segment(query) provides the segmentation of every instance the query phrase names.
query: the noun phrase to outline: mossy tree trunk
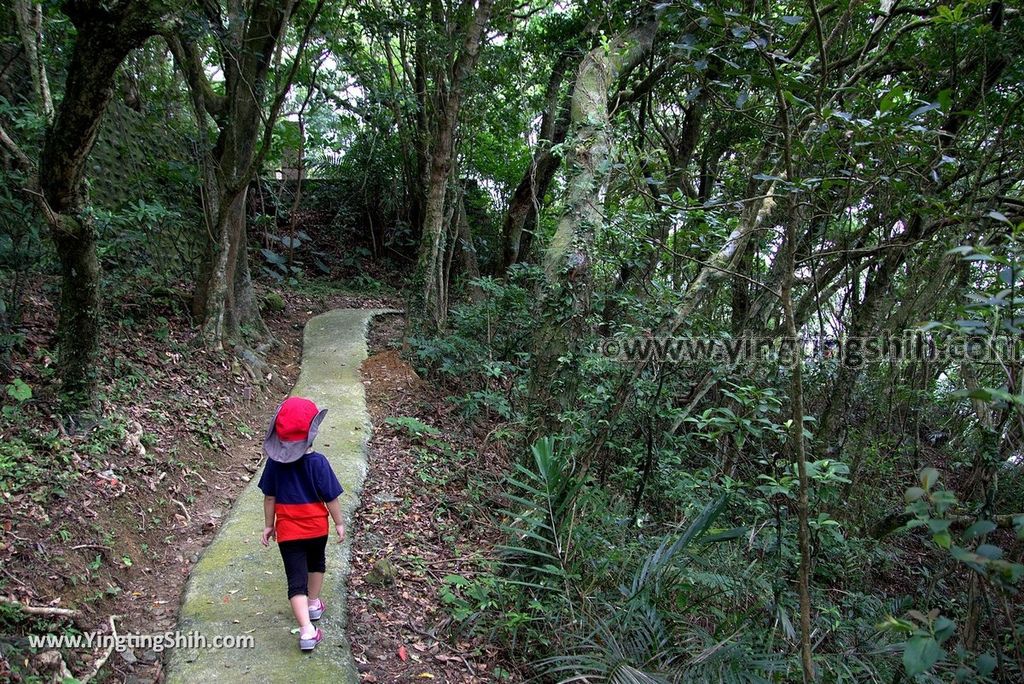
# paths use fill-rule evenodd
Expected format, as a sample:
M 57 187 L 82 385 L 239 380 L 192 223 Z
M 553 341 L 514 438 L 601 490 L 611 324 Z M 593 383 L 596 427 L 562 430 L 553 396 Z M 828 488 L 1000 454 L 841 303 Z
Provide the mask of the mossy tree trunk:
M 62 383 L 69 408 L 79 410 L 94 405 L 96 385 L 96 361 L 100 340 L 100 265 L 96 250 L 96 229 L 87 211 L 88 201 L 85 183 L 86 162 L 95 143 L 102 119 L 113 93 L 116 71 L 128 54 L 155 33 L 162 18 L 145 2 L 110 3 L 96 2 L 68 2 L 63 7 L 77 30 L 61 99 L 51 126 L 47 129 L 39 161 L 37 201 L 49 226 L 59 260 L 62 279 L 57 332 Z
M 493 7 L 493 0 L 479 0 L 474 11 L 469 14 L 461 31 L 461 49 L 452 62 L 445 57 L 436 60 L 445 66 L 437 71 L 434 96 L 429 98 L 433 116 L 429 124 L 431 136 L 427 157 L 423 214 L 423 228 L 419 246 L 418 273 L 422 283 L 422 301 L 428 320 L 437 330 L 445 326 L 447 314 L 447 271 L 445 261 L 447 234 L 445 205 L 449 179 L 455 156 L 455 135 L 466 83 L 477 62 L 485 29 L 488 25 Z M 445 23 L 440 16 L 434 22 L 439 25 Z
M 651 49 L 658 24 L 652 20 L 619 36 L 607 46 L 598 46 L 585 55 L 577 72 L 571 100 L 570 150 L 566 158 L 568 171 L 563 212 L 544 260 L 547 288 L 538 305 L 540 321 L 534 340 L 528 392 L 531 430 L 530 440 L 555 431 L 561 399 L 575 396 L 570 375 L 561 373 L 560 360 L 570 352 L 571 340 L 580 338 L 591 310 L 591 267 L 594 235 L 603 222 L 601 196 L 615 155 L 610 134 L 609 95 L 612 85 L 623 72 L 633 68 Z
M 205 267 L 194 294 L 193 311 L 203 323 L 203 337 L 216 348 L 228 341 L 242 338 L 244 329 L 261 337 L 265 332 L 265 327 L 256 306 L 248 264 L 246 213 L 247 192 L 243 189 L 225 206 L 217 204 L 221 207 L 207 215 L 215 229 L 212 234 L 215 239 L 208 246 Z
M 204 129 L 211 118 L 218 128 L 214 143 L 206 145 L 204 164 L 204 211 L 208 233 L 208 251 L 193 298 L 193 311 L 202 321 L 202 337 L 211 348 L 220 349 L 247 334 L 260 339 L 269 334 L 259 312 L 248 263 L 246 207 L 247 190 L 269 147 L 270 135 L 297 64 L 302 56 L 312 22 L 324 2 L 318 2 L 295 55 L 293 67 L 274 92 L 270 84 L 272 60 L 281 43 L 296 5 L 295 0 L 257 0 L 245 13 L 230 5 L 225 23 L 216 4 L 203 4 L 218 40 L 219 59 L 226 83 L 223 96 L 215 92 L 208 80 L 199 47 L 178 34 L 165 36 L 188 86 L 199 125 Z

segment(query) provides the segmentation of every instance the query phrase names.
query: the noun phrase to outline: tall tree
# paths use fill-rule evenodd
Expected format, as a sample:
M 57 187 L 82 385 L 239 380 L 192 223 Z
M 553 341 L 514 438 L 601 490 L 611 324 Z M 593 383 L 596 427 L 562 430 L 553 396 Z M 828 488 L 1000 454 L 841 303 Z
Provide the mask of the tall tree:
M 560 399 L 571 396 L 574 392 L 558 389 L 557 378 L 564 377 L 558 366 L 572 339 L 580 339 L 591 309 L 591 285 L 594 235 L 603 222 L 600 198 L 614 159 L 614 145 L 610 135 L 609 100 L 612 86 L 624 73 L 632 70 L 651 49 L 658 26 L 658 18 L 652 18 L 614 38 L 608 46 L 597 46 L 584 56 L 577 71 L 572 93 L 570 138 L 573 150 L 567 158 L 568 175 L 563 210 L 543 261 L 548 291 L 538 304 L 538 311 L 543 317 L 533 343 L 529 393 L 533 438 L 551 432 Z M 562 292 L 572 301 L 569 312 L 561 311 Z
M 444 327 L 447 314 L 447 275 L 444 256 L 451 226 L 446 226 L 446 203 L 449 181 L 456 155 L 456 131 L 467 82 L 478 60 L 483 39 L 494 5 L 493 0 L 467 0 L 458 7 L 455 18 L 444 16 L 440 3 L 431 4 L 431 19 L 434 29 L 446 34 L 445 26 L 455 26 L 454 35 L 446 36 L 442 43 L 457 42 L 458 48 L 454 55 L 444 52 L 440 55 L 426 55 L 425 45 L 418 45 L 418 69 L 428 70 L 432 76 L 430 92 L 423 102 L 424 114 L 426 158 L 423 224 L 419 250 L 418 269 L 423 282 L 422 300 L 427 316 L 435 327 Z
M 502 251 L 498 270 L 501 275 L 511 266 L 524 260 L 529 247 L 531 230 L 536 223 L 540 209 L 561 162 L 561 157 L 553 149 L 564 142 L 569 128 L 570 116 L 568 97 L 563 97 L 562 89 L 575 49 L 568 49 L 558 56 L 551 70 L 545 93 L 543 110 L 536 149 L 509 201 L 502 223 Z
M 272 83 L 273 59 L 283 53 L 283 43 L 298 0 L 251 0 L 247 2 L 230 1 L 225 5 L 203 1 L 198 7 L 212 35 L 212 49 L 204 51 L 201 41 L 187 31 L 168 32 L 164 35 L 188 86 L 203 141 L 203 208 L 209 234 L 208 249 L 193 298 L 193 311 L 202 321 L 202 337 L 215 349 L 240 339 L 244 328 L 261 336 L 266 333 L 253 290 L 248 261 L 246 214 L 247 189 L 269 149 L 272 130 L 324 0 L 318 0 L 310 11 L 290 68 L 281 67 L 278 80 Z M 208 79 L 207 63 L 215 62 L 223 76 L 223 94 Z M 205 132 L 211 119 L 217 131 L 214 141 L 205 140 Z
M 76 30 L 63 88 L 63 95 L 44 137 L 37 166 L 7 133 L 0 128 L 0 141 L 29 178 L 28 192 L 34 199 L 50 229 L 61 270 L 61 292 L 57 333 L 59 342 L 61 385 L 73 409 L 87 408 L 94 402 L 96 385 L 95 365 L 100 341 L 100 264 L 96 252 L 97 231 L 88 209 L 89 203 L 86 185 L 86 164 L 114 90 L 116 70 L 132 50 L 167 26 L 177 8 L 173 2 L 70 0 L 61 6 Z M 49 89 L 37 47 L 30 52 L 33 82 L 45 114 L 49 104 Z M 38 13 L 22 4 L 18 9 L 26 40 L 35 44 L 38 37 Z

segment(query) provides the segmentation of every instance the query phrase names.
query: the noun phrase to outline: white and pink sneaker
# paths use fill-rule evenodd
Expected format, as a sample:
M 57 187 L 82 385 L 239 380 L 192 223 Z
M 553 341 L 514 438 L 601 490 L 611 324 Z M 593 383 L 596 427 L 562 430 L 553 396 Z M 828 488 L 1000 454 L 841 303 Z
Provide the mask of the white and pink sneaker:
M 316 628 L 315 632 L 311 637 L 303 638 L 300 633 L 299 642 L 300 651 L 308 652 L 312 651 L 323 639 L 323 632 L 318 628 Z
M 309 617 L 311 621 L 316 621 L 321 618 L 326 608 L 326 604 L 321 599 L 317 599 L 315 603 L 310 601 L 309 606 Z

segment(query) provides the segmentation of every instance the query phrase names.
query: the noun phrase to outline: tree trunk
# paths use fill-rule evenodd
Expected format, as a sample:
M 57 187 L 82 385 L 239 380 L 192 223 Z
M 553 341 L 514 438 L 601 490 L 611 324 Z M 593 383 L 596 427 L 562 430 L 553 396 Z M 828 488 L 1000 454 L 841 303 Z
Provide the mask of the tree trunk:
M 96 229 L 86 214 L 85 166 L 113 91 L 116 70 L 130 51 L 142 44 L 156 30 L 145 18 L 145 4 L 126 3 L 115 12 L 107 12 L 101 3 L 67 4 L 66 10 L 77 29 L 62 99 L 52 126 L 47 130 L 39 162 L 40 203 L 56 247 L 62 276 L 60 307 L 57 332 L 63 390 L 70 408 L 77 410 L 91 407 L 95 398 L 95 363 L 99 348 L 100 314 L 100 265 L 96 250 Z
M 498 269 L 498 275 L 504 275 L 508 268 L 525 260 L 529 241 L 524 239 L 524 233 L 536 224 L 539 209 L 561 162 L 561 157 L 552 152 L 551 148 L 564 142 L 570 124 L 570 111 L 567 98 L 561 98 L 560 91 L 572 51 L 565 51 L 558 59 L 549 78 L 545 97 L 546 105 L 542 118 L 538 147 L 511 198 L 503 222 L 502 231 L 503 247 Z
M 797 349 L 792 358 L 790 392 L 791 414 L 790 439 L 793 460 L 797 468 L 798 480 L 798 544 L 800 555 L 798 575 L 798 588 L 799 592 L 801 659 L 805 683 L 816 679 L 812 655 L 810 578 L 811 574 L 811 553 L 810 548 L 808 479 L 804 438 L 804 411 L 802 378 L 803 366 L 802 354 Z M 795 274 L 796 231 L 794 225 L 797 214 L 795 210 L 790 212 L 785 233 L 786 277 L 783 282 L 782 295 L 786 333 L 791 340 L 797 339 L 798 332 L 795 322 L 792 291 Z M 794 206 L 798 200 L 794 197 L 789 200 Z M 780 101 L 780 107 L 785 107 L 784 103 Z
M 472 282 L 480 277 L 480 272 L 476 250 L 473 243 L 472 234 L 465 208 L 465 193 L 460 188 L 457 210 L 458 214 L 457 221 L 459 247 L 462 257 L 463 271 L 467 281 L 466 286 L 471 302 L 480 302 L 483 298 L 483 293 L 478 285 Z
M 226 199 L 228 204 L 217 204 L 222 208 L 215 219 L 215 251 L 210 258 L 210 266 L 202 291 L 206 297 L 200 309 L 203 320 L 202 336 L 216 348 L 222 348 L 223 342 L 239 338 L 240 329 L 235 310 L 236 285 L 235 281 L 239 260 L 239 250 L 246 235 L 246 193 L 244 189 L 232 199 L 223 197 L 219 198 L 222 203 Z
M 461 50 L 454 62 L 450 73 L 440 73 L 436 85 L 434 139 L 429 151 L 429 163 L 427 172 L 423 226 L 419 249 L 418 272 L 423 284 L 422 302 L 426 315 L 435 329 L 443 328 L 446 322 L 447 310 L 444 294 L 446 239 L 444 206 L 450 173 L 454 162 L 454 142 L 465 83 L 477 62 L 485 27 L 489 23 L 494 0 L 480 0 L 464 30 Z
M 446 311 L 441 300 L 441 293 L 443 289 L 443 257 L 446 246 L 445 242 L 444 207 L 453 154 L 452 145 L 455 124 L 457 117 L 458 102 L 457 97 L 445 104 L 434 143 L 431 150 L 424 209 L 423 230 L 420 243 L 419 270 L 423 278 L 423 303 L 426 313 L 436 329 L 442 329 L 446 322 Z
M 422 235 L 425 222 L 428 152 L 427 147 L 429 136 L 428 125 L 427 57 L 425 40 L 416 40 L 414 52 L 414 68 L 413 87 L 417 102 L 414 131 L 413 150 L 414 159 L 410 169 L 413 177 L 407 178 L 409 205 L 409 219 L 413 237 L 418 240 Z M 421 15 L 425 8 L 425 4 L 419 6 Z M 424 16 L 418 16 L 418 21 L 425 22 Z
M 532 230 L 536 227 L 539 216 L 539 210 L 543 207 L 546 195 L 561 163 L 561 157 L 555 154 L 546 146 L 538 151 L 513 194 L 503 222 L 502 232 L 503 240 L 502 258 L 499 267 L 499 274 L 503 274 L 514 264 L 524 262 L 529 253 L 529 247 L 532 242 Z M 568 128 L 567 114 L 555 129 L 550 143 L 555 146 L 564 142 Z
M 792 458 L 797 470 L 798 484 L 797 508 L 798 518 L 798 545 L 800 557 L 798 576 L 801 660 L 804 684 L 817 680 L 813 659 L 811 603 L 810 589 L 811 575 L 811 561 L 809 519 L 809 487 L 804 436 L 803 352 L 795 344 L 799 332 L 795 323 L 793 289 L 796 276 L 797 233 L 796 225 L 801 219 L 799 195 L 794 193 L 788 196 L 789 207 L 779 259 L 783 261 L 784 277 L 781 289 L 785 334 L 794 344 L 790 373 L 790 443 Z M 784 167 L 787 180 L 797 178 L 793 158 L 793 145 L 791 119 L 781 82 L 772 62 L 768 63 L 775 81 L 775 92 L 782 129 Z
M 257 298 L 253 287 L 248 257 L 247 216 L 247 185 L 226 207 L 219 203 L 226 198 L 218 196 L 211 206 L 225 208 L 207 219 L 215 226 L 216 243 L 209 248 L 206 264 L 203 268 L 194 294 L 193 307 L 194 315 L 203 321 L 202 336 L 217 348 L 222 348 L 224 343 L 245 337 L 262 338 L 270 334 L 260 314 Z
M 247 334 L 264 338 L 268 331 L 260 316 L 248 264 L 246 209 L 247 190 L 269 145 L 270 131 L 284 98 L 284 90 L 267 97 L 271 61 L 282 40 L 295 5 L 295 0 L 268 0 L 256 3 L 248 14 L 232 13 L 224 30 L 225 38 L 219 43 L 225 82 L 225 95 L 217 95 L 206 78 L 204 62 L 196 46 L 180 36 L 167 36 L 168 44 L 189 88 L 197 121 L 201 129 L 205 129 L 208 115 L 216 120 L 219 130 L 216 142 L 206 153 L 204 161 L 204 205 L 207 228 L 210 232 L 207 257 L 193 296 L 193 311 L 203 320 L 202 337 L 211 348 L 220 349 Z M 308 35 L 308 26 L 293 59 L 300 60 Z M 287 88 L 294 71 L 293 67 L 283 87 Z M 315 19 L 320 7 L 319 2 L 311 15 Z M 209 20 L 219 23 L 222 19 L 216 14 Z M 273 99 L 267 113 L 266 99 Z
M 236 263 L 234 277 L 233 303 L 235 320 L 242 333 L 248 333 L 257 338 L 266 338 L 271 334 L 261 315 L 257 296 L 253 287 L 249 258 L 247 230 L 247 225 L 243 218 L 241 235 L 238 242 L 239 246 L 236 255 Z
M 538 319 L 542 321 L 535 335 L 528 388 L 530 441 L 555 431 L 560 399 L 574 396 L 571 376 L 560 373 L 559 363 L 568 351 L 570 340 L 581 338 L 590 311 L 592 246 L 595 232 L 603 222 L 600 199 L 614 156 L 609 130 L 609 96 L 611 87 L 620 74 L 636 65 L 651 49 L 658 24 L 655 18 L 645 24 L 618 37 L 607 47 L 601 46 L 589 52 L 582 60 L 574 84 L 571 105 L 571 125 L 574 133 L 572 151 L 567 160 L 569 172 L 564 210 L 544 260 L 544 268 L 549 290 L 540 300 Z M 567 312 L 563 301 L 566 295 L 572 301 Z
M 63 215 L 60 220 L 69 229 L 52 231 L 60 268 L 62 281 L 57 331 L 63 391 L 71 407 L 85 408 L 92 404 L 96 380 L 96 361 L 100 340 L 100 281 L 101 271 L 96 249 L 96 232 L 91 220 Z
M 40 54 L 42 35 L 42 5 L 37 3 L 32 3 L 27 0 L 14 0 L 14 12 L 21 41 L 31 73 L 33 88 L 37 102 L 44 117 L 48 121 L 52 120 L 53 114 L 53 106 L 45 64 Z

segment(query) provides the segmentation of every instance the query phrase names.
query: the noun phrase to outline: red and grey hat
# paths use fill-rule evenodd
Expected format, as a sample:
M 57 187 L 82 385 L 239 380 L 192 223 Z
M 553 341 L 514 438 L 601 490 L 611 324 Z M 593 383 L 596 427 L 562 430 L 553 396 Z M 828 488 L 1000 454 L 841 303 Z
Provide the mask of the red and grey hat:
M 311 447 L 321 423 L 327 413 L 327 409 L 319 410 L 313 401 L 300 397 L 290 397 L 281 404 L 268 428 L 263 447 L 268 458 L 281 463 L 289 463 L 297 460 Z

